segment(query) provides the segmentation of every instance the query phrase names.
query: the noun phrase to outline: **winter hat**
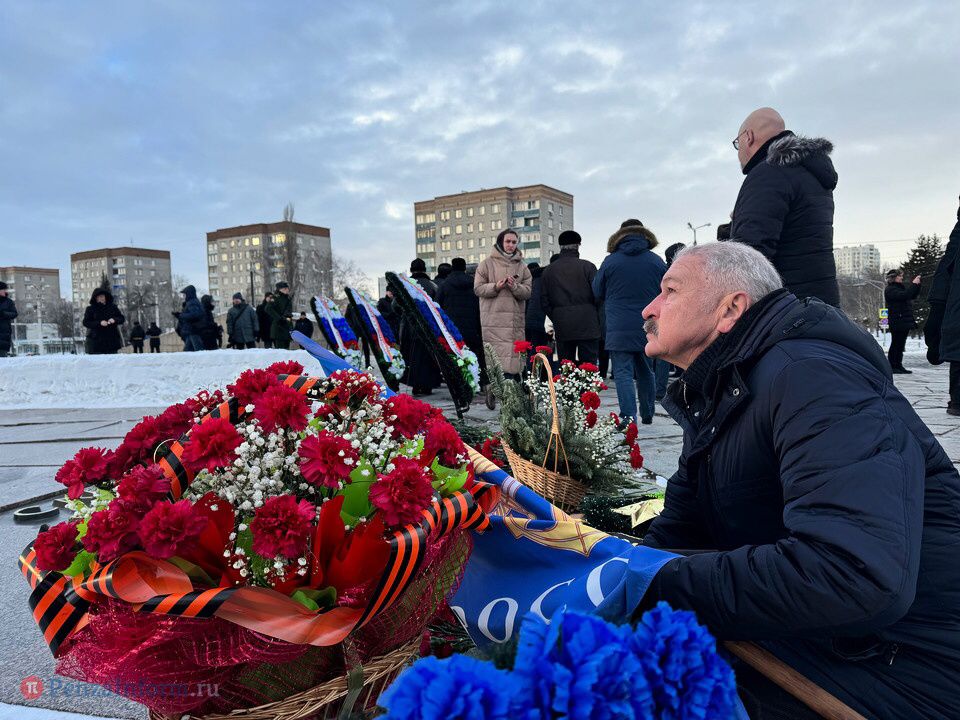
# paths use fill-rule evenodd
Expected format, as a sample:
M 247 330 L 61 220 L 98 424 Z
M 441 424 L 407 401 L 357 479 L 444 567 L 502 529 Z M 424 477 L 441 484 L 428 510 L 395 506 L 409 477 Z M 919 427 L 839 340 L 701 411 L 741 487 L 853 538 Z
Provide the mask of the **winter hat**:
M 649 249 L 653 249 L 658 243 L 656 236 L 649 230 L 637 219 L 628 219 L 621 223 L 620 228 L 609 238 L 607 248 L 607 253 L 614 253 L 621 240 L 629 236 L 634 235 L 642 237 L 647 241 Z
M 426 272 L 426 265 L 424 260 L 419 258 L 415 258 L 410 265 L 410 272 Z
M 889 281 L 893 280 L 903 272 L 899 269 L 892 269 L 886 272 L 886 279 Z
M 275 287 L 277 291 L 278 291 L 285 288 L 290 288 L 289 284 L 285 281 L 281 281 L 277 283 L 276 283 Z
M 684 243 L 674 243 L 665 250 L 665 258 L 667 262 L 668 267 L 672 264 L 677 254 L 686 247 Z
M 634 227 L 636 226 L 640 227 L 644 227 L 642 222 L 637 219 L 627 219 L 621 224 L 621 228 Z
M 233 294 L 232 298 L 233 300 L 237 300 L 244 301 L 244 299 L 242 295 L 242 293 L 238 292 Z
M 578 245 L 582 243 L 581 236 L 576 231 L 570 230 L 566 230 L 561 232 L 558 238 L 558 242 L 560 246 L 574 245 Z
M 7 290 L 8 288 L 8 286 L 6 282 L 0 281 L 0 290 Z
M 464 258 L 460 257 L 455 257 L 457 258 L 453 258 L 451 262 L 452 270 L 457 271 L 466 271 L 466 262 Z

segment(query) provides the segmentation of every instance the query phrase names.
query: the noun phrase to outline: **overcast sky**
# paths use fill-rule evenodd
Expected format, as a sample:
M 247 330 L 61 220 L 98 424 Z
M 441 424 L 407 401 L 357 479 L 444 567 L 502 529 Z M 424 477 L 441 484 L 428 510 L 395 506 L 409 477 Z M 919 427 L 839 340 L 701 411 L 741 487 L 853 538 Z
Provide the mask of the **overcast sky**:
M 279 220 L 285 203 L 294 201 L 298 221 L 331 227 L 334 252 L 357 261 L 371 276 L 406 267 L 414 252 L 413 201 L 483 187 L 544 183 L 574 194 L 576 227 L 585 239 L 584 255 L 600 263 L 608 235 L 627 217 L 638 217 L 666 243 L 691 239 L 685 223 L 725 222 L 743 179 L 730 141 L 751 109 L 772 104 L 797 133 L 830 138 L 840 179 L 836 194 L 836 245 L 877 242 L 886 261 L 897 262 L 920 232 L 947 235 L 954 221 L 960 187 L 960 43 L 960 4 L 953 2 L 730 2 L 696 3 L 384 2 L 56 2 L 3 0 L 0 14 L 0 264 L 60 266 L 64 295 L 69 292 L 69 253 L 124 244 L 172 250 L 174 270 L 206 288 L 205 232 L 221 227 Z

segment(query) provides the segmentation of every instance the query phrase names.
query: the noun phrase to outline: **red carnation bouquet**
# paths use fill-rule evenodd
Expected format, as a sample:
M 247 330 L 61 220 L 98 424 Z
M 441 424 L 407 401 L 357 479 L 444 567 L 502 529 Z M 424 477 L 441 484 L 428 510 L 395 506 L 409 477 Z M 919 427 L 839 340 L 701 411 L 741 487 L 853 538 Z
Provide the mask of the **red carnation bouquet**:
M 57 673 L 101 685 L 147 705 L 154 713 L 200 715 L 256 706 L 313 687 L 419 637 L 456 588 L 469 551 L 469 529 L 486 526 L 485 509 L 497 500 L 494 488 L 477 481 L 460 436 L 435 408 L 403 394 L 386 399 L 372 375 L 342 370 L 327 378 L 307 377 L 297 362 L 244 372 L 224 393 L 203 393 L 135 425 L 115 451 L 84 448 L 56 474 L 68 490 L 71 519 L 43 531 L 21 557 L 20 565 L 31 586 L 33 614 L 58 660 Z

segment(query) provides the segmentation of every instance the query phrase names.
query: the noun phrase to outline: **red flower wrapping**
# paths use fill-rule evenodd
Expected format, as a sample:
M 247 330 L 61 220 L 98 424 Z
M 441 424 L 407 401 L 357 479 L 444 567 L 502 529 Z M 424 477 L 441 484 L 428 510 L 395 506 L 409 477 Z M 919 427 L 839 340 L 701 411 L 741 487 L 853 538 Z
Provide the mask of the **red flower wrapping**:
M 448 467 L 458 467 L 462 461 L 458 457 L 464 453 L 463 442 L 454 427 L 448 421 L 437 419 L 429 424 L 424 440 L 424 449 L 432 462 L 432 458 L 438 458 L 441 464 Z
M 514 353 L 520 354 L 524 354 L 532 350 L 533 346 L 531 342 L 525 341 L 515 341 L 513 347 Z
M 337 489 L 341 481 L 350 482 L 350 474 L 356 467 L 359 460 L 359 452 L 352 445 L 350 441 L 326 431 L 322 431 L 316 436 L 308 436 L 301 443 L 299 449 L 299 466 L 304 479 L 315 486 Z
M 639 434 L 637 425 L 635 421 L 631 421 L 628 425 L 625 432 L 625 443 L 630 446 L 633 446 L 638 437 Z
M 548 346 L 539 345 L 534 348 L 537 353 L 542 353 L 550 357 L 551 357 L 553 353 L 553 349 Z
M 385 525 L 393 527 L 415 522 L 421 517 L 422 511 L 428 507 L 432 500 L 432 486 L 429 478 L 418 461 L 408 458 L 398 457 L 393 460 L 394 468 L 391 472 L 379 475 L 379 479 L 371 487 L 369 496 L 372 504 L 383 513 Z
M 33 546 L 36 553 L 37 568 L 42 571 L 62 571 L 69 567 L 77 553 L 77 545 L 78 529 L 76 523 L 62 522 L 38 534 Z
M 290 375 L 300 375 L 304 374 L 304 366 L 296 361 L 289 360 L 285 361 L 279 361 L 272 364 L 266 368 L 266 370 L 277 375 L 283 374 Z
M 580 400 L 586 409 L 595 411 L 600 407 L 601 401 L 599 395 L 593 391 L 587 391 L 581 394 Z
M 281 385 L 275 373 L 262 369 L 250 369 L 241 373 L 236 382 L 227 386 L 228 393 L 237 399 L 242 407 L 254 403 L 271 387 Z
M 643 465 L 643 461 L 644 459 L 638 445 L 634 444 L 631 449 L 630 456 L 630 464 L 635 469 L 640 469 Z
M 253 540 L 252 549 L 265 558 L 278 557 L 295 558 L 301 556 L 305 553 L 315 514 L 314 506 L 306 500 L 297 501 L 293 495 L 283 495 L 268 498 L 261 507 L 257 509 L 250 524 Z
M 134 469 L 121 479 L 117 487 L 117 494 L 122 504 L 135 514 L 142 517 L 158 502 L 164 499 L 170 491 L 171 487 L 170 481 L 163 473 L 159 465 L 152 465 L 145 467 L 141 466 Z
M 166 559 L 179 554 L 185 549 L 190 549 L 194 545 L 207 524 L 207 517 L 196 511 L 190 501 L 182 500 L 174 503 L 164 502 L 155 505 L 141 520 L 138 527 L 138 533 L 144 550 L 150 555 L 159 559 Z
M 442 417 L 442 413 L 436 408 L 405 394 L 398 394 L 390 398 L 387 402 L 387 407 L 385 414 L 392 427 L 392 434 L 395 439 L 402 437 L 411 438 L 422 430 L 430 419 L 437 417 Z
M 264 432 L 271 433 L 279 429 L 289 429 L 300 431 L 306 428 L 308 420 L 309 406 L 304 396 L 289 387 L 278 384 L 269 388 L 255 403 L 254 415 Z
M 93 513 L 88 522 L 86 535 L 82 538 L 83 547 L 88 551 L 96 554 L 100 563 L 110 562 L 125 553 L 134 549 L 137 545 L 138 540 L 136 532 L 139 518 L 117 500 L 113 500 L 106 509 Z
M 579 369 L 590 372 L 599 372 L 599 367 L 593 364 L 588 362 L 584 362 L 579 365 Z
M 84 448 L 77 452 L 73 459 L 67 461 L 56 473 L 55 479 L 68 488 L 68 495 L 70 499 L 77 499 L 82 493 L 86 484 L 98 482 L 107 478 L 109 474 L 109 462 L 111 455 L 106 451 L 100 448 Z
M 597 412 L 591 410 L 586 414 L 585 422 L 588 428 L 593 428 L 596 424 L 598 420 Z
M 234 426 L 226 418 L 210 418 L 199 425 L 195 425 L 184 448 L 182 462 L 193 474 L 204 468 L 212 472 L 218 467 L 226 466 L 232 463 L 236 457 L 236 448 L 242 443 L 242 438 Z

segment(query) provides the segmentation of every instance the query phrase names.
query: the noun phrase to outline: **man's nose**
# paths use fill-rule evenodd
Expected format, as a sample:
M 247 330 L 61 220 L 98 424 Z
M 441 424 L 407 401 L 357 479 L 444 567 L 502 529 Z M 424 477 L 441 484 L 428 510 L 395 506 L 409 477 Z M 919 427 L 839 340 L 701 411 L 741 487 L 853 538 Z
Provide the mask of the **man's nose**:
M 645 320 L 656 317 L 658 313 L 658 307 L 660 296 L 660 294 L 643 309 L 642 314 L 643 319 Z

